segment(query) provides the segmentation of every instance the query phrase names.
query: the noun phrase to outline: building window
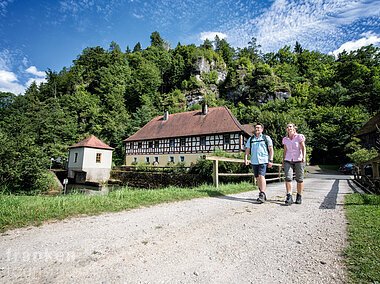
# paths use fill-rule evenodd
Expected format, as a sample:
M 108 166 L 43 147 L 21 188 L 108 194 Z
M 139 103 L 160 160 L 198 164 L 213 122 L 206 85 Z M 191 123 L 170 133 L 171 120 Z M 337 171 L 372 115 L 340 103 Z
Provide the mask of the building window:
M 134 157 L 134 163 L 137 163 L 137 157 Z
M 153 148 L 153 141 L 149 141 L 148 144 L 148 148 Z
M 77 163 L 78 157 L 78 153 L 75 153 L 74 159 L 74 163 Z
M 146 157 L 146 163 L 148 163 L 149 165 L 150 161 L 149 157 Z
M 185 157 L 184 156 L 180 156 L 180 162 L 184 162 L 185 161 Z
M 159 163 L 159 158 L 158 157 L 154 157 L 154 160 L 153 165 L 158 165 Z
M 186 142 L 186 139 L 184 138 L 180 138 L 180 146 L 185 146 Z
M 169 158 L 169 162 L 172 163 L 174 163 L 174 156 L 170 156 Z
M 138 148 L 142 148 L 142 142 L 138 142 Z
M 159 141 L 157 140 L 155 141 L 154 142 L 154 148 L 159 148 Z
M 134 147 L 134 142 L 131 142 L 130 144 L 130 148 L 133 149 Z
M 231 135 L 228 134 L 224 135 L 224 144 L 230 144 L 230 136 Z
M 169 142 L 169 147 L 175 147 L 175 139 L 170 139 Z
M 102 154 L 100 153 L 96 153 L 96 163 L 101 163 L 101 158 Z
M 206 137 L 205 136 L 201 136 L 200 139 L 200 144 L 201 146 L 205 146 L 206 144 Z

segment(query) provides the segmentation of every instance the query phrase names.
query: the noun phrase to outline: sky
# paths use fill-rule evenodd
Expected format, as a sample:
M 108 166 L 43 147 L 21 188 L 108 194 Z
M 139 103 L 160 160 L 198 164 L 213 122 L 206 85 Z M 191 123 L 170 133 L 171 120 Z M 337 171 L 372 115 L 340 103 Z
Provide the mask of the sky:
M 150 35 L 155 31 L 159 32 L 162 38 L 173 48 L 179 43 L 201 45 L 206 38 L 213 40 L 216 34 L 221 38 L 225 38 L 233 47 L 245 47 L 254 36 L 264 53 L 275 52 L 286 45 L 293 47 L 297 40 L 303 48 L 336 55 L 344 50 L 349 51 L 371 44 L 380 47 L 380 0 L 214 0 L 59 0 L 0 0 L 0 91 L 22 94 L 33 81 L 40 83 L 45 81 L 46 70 L 59 72 L 65 67 L 69 68 L 86 47 L 100 46 L 107 49 L 113 40 L 124 50 L 128 47 L 132 49 L 138 41 L 145 49 L 150 43 Z

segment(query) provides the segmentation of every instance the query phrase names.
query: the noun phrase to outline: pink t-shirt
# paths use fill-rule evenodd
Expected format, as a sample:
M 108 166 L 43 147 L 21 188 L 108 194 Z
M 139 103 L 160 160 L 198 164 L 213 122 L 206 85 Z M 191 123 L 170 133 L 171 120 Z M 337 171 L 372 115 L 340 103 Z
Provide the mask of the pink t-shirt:
M 297 162 L 298 161 L 302 161 L 303 157 L 303 154 L 301 150 L 301 142 L 305 142 L 305 138 L 304 135 L 296 133 L 293 137 L 293 140 L 288 137 L 284 137 L 282 141 L 282 144 L 286 146 L 287 152 L 286 150 L 285 160 L 288 161 L 293 161 Z

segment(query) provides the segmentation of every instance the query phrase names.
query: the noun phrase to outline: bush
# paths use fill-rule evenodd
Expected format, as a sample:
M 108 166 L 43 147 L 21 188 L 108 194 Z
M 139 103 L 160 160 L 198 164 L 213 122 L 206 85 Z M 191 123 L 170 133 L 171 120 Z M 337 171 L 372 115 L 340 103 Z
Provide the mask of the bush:
M 361 148 L 362 149 L 359 149 L 353 153 L 351 154 L 347 154 L 347 155 L 354 163 L 359 164 L 363 163 L 374 158 L 378 155 L 378 152 L 374 149 L 369 150 Z
M 200 179 L 201 179 L 207 182 L 212 182 L 213 162 L 209 160 L 202 159 L 198 159 L 196 164 L 193 164 L 190 168 L 189 173 L 199 175 Z
M 42 180 L 44 180 L 44 174 L 49 165 L 50 161 L 42 151 L 40 147 L 38 147 L 30 137 L 26 135 L 20 135 L 16 137 L 17 143 L 11 137 L 0 131 L 0 143 L 3 147 L 0 147 L 0 173 L 0 182 L 3 192 L 20 193 L 25 193 L 32 194 L 41 191 L 40 185 Z
M 36 189 L 35 189 L 34 193 L 42 193 L 50 191 L 60 191 L 61 187 L 56 178 L 54 173 L 53 173 L 49 171 L 44 171 L 46 172 L 42 172 L 40 176 L 36 179 L 35 185 Z

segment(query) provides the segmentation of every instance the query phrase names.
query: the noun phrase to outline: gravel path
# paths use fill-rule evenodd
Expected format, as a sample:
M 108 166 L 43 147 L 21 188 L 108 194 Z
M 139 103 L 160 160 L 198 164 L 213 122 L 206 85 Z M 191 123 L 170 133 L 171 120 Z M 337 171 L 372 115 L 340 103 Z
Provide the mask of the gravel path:
M 274 283 L 347 283 L 342 253 L 346 243 L 346 221 L 342 205 L 344 195 L 351 192 L 349 181 L 340 176 L 309 174 L 305 182 L 304 203 L 300 205 L 284 206 L 284 183 L 269 184 L 267 195 L 269 200 L 264 204 L 256 204 L 257 191 L 215 198 L 204 198 L 97 216 L 77 218 L 43 225 L 9 231 L 0 235 L 0 283 Z

